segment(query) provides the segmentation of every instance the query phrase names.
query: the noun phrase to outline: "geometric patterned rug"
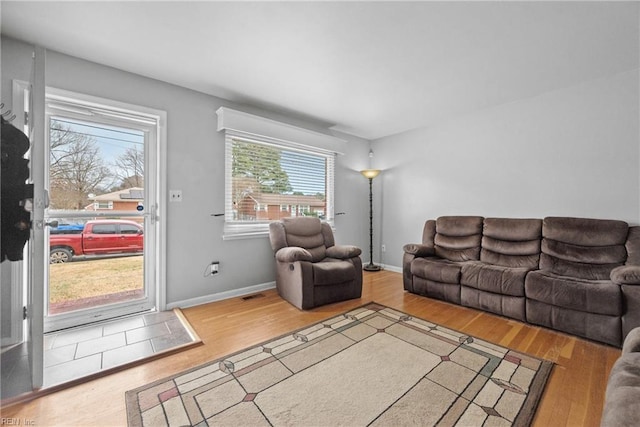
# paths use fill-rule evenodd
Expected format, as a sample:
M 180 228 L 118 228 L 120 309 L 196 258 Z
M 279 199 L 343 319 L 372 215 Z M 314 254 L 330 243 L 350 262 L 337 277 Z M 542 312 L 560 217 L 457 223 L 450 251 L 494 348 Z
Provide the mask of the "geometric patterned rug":
M 554 363 L 514 351 L 423 320 L 375 303 L 371 303 L 359 308 L 220 359 L 130 391 L 126 393 L 128 426 L 200 426 L 221 425 L 254 426 L 329 426 L 340 425 L 357 426 L 452 425 L 469 426 L 492 425 L 530 425 Z

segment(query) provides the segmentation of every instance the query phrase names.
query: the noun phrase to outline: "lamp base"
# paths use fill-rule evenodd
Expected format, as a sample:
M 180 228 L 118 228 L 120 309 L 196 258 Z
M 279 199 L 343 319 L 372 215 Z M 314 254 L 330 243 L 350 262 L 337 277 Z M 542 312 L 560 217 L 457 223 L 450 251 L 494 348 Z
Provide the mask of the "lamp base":
M 369 264 L 364 266 L 363 269 L 363 270 L 367 271 L 371 271 L 374 272 L 379 271 L 382 269 L 381 266 L 371 263 Z

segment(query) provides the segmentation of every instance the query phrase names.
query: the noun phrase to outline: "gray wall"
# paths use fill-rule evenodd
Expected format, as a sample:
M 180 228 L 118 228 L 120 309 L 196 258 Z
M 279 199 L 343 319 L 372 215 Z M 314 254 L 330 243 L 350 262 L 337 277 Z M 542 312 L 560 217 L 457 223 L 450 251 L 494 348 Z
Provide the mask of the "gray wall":
M 49 86 L 167 111 L 167 189 L 178 189 L 183 191 L 183 203 L 167 203 L 167 303 L 206 299 L 213 294 L 226 293 L 275 281 L 273 254 L 267 237 L 241 240 L 222 241 L 223 218 L 214 218 L 210 214 L 224 212 L 224 135 L 216 130 L 217 117 L 215 112 L 221 105 L 235 108 L 317 131 L 329 132 L 320 124 L 241 105 L 173 85 L 118 70 L 58 53 L 49 51 L 47 57 L 46 82 Z M 367 166 L 369 142 L 345 135 L 337 135 L 348 140 L 344 148 L 345 154 L 338 157 L 336 167 L 335 210 L 347 214 L 336 218 L 336 242 L 366 246 L 368 241 L 367 229 L 363 219 L 367 216 L 368 199 L 366 183 L 357 171 Z M 2 38 L 2 96 L 4 100 L 13 78 L 28 80 L 31 47 L 15 40 Z M 221 274 L 211 277 L 204 277 L 203 273 L 207 265 L 214 260 L 220 261 Z
M 444 215 L 471 215 L 540 218 L 553 215 L 621 219 L 637 225 L 640 219 L 639 114 L 639 73 L 635 70 L 580 84 L 456 118 L 432 127 L 419 129 L 372 142 L 375 166 L 384 171 L 376 181 L 380 201 L 377 249 L 385 243 L 384 264 L 401 267 L 402 245 L 420 241 L 424 220 Z

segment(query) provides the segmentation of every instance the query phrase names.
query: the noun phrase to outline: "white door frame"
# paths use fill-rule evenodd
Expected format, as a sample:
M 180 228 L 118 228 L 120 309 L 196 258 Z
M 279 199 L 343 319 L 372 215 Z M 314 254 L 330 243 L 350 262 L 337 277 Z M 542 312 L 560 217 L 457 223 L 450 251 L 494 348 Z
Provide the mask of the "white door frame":
M 79 103 L 89 111 L 99 112 L 95 117 L 88 119 L 82 116 L 83 111 L 79 109 L 80 115 L 70 110 L 63 112 L 65 116 L 108 124 L 119 124 L 108 115 L 130 119 L 132 115 L 138 116 L 142 114 L 158 124 L 154 126 L 142 118 L 139 125 L 144 129 L 145 137 L 150 143 L 145 146 L 145 177 L 153 177 L 153 179 L 145 179 L 145 197 L 154 202 L 146 206 L 143 215 L 139 213 L 109 211 L 109 215 L 145 217 L 145 286 L 150 296 L 149 304 L 142 305 L 138 302 L 123 303 L 116 307 L 108 306 L 83 310 L 45 317 L 45 331 L 48 331 L 75 326 L 80 315 L 91 321 L 103 320 L 105 313 L 111 313 L 110 317 L 153 308 L 163 311 L 166 307 L 166 251 L 165 247 L 166 225 L 164 219 L 166 208 L 165 194 L 166 190 L 166 150 L 166 112 L 150 108 L 48 87 L 46 91 L 46 101 L 51 104 L 68 102 Z M 55 217 L 80 217 L 88 215 L 75 211 L 69 212 L 56 212 Z M 99 212 L 92 212 L 90 216 L 99 216 Z M 47 124 L 52 113 L 47 112 Z M 45 305 L 49 295 L 45 295 Z M 44 168 L 48 170 L 48 161 Z M 48 271 L 48 264 L 43 267 Z

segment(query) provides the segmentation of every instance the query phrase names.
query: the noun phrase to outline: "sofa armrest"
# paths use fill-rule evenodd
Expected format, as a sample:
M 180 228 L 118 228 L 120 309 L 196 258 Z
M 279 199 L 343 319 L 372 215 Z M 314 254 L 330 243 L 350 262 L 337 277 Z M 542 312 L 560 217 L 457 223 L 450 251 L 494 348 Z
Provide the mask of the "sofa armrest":
M 624 341 L 623 346 L 622 353 L 635 353 L 640 352 L 640 327 L 635 327 L 637 328 L 632 329 L 626 337 Z
M 299 247 L 285 247 L 278 250 L 275 255 L 277 261 L 282 262 L 310 261 L 312 260 L 312 256 L 310 252 L 303 248 Z
M 404 245 L 403 249 L 405 253 L 412 255 L 416 257 L 433 256 L 435 255 L 435 251 L 433 247 L 422 244 L 417 244 L 411 243 L 413 244 L 408 244 Z
M 355 246 L 349 245 L 337 245 L 326 248 L 326 255 L 331 258 L 342 259 L 347 259 L 359 256 L 362 252 L 360 248 Z
M 640 285 L 640 266 L 630 265 L 615 267 L 611 272 L 610 277 L 613 282 L 618 284 L 631 285 L 635 284 Z

